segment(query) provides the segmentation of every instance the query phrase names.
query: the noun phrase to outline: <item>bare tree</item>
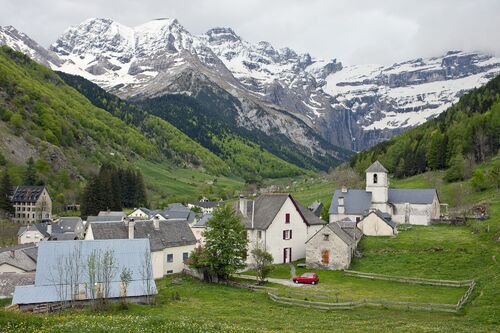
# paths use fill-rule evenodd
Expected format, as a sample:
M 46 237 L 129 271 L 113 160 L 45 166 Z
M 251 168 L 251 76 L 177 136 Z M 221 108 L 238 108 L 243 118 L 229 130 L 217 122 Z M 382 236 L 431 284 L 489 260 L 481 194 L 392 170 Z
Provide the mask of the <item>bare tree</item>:
M 126 267 L 123 267 L 123 268 L 120 275 L 120 290 L 121 302 L 122 308 L 126 309 L 127 307 L 126 299 L 128 294 L 128 287 L 130 283 L 132 280 L 132 276 L 133 274 L 131 270 Z
M 144 290 L 146 294 L 146 302 L 149 304 L 154 301 L 153 289 L 153 285 L 152 281 L 153 277 L 153 272 L 152 268 L 151 255 L 150 251 L 146 250 L 144 254 L 144 259 L 141 266 L 141 274 Z
M 50 278 L 56 290 L 60 302 L 70 301 L 73 305 L 79 293 L 79 286 L 83 270 L 82 257 L 81 244 L 77 243 L 73 250 L 62 256 L 52 268 L 50 271 Z

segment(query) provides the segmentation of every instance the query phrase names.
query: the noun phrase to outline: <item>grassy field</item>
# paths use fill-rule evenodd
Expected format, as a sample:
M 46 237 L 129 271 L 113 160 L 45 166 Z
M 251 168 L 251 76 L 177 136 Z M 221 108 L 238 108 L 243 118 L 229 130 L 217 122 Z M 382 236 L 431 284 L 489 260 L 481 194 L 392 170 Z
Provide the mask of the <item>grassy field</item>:
M 187 202 L 195 200 L 201 196 L 206 196 L 210 198 L 216 199 L 235 196 L 240 189 L 244 187 L 244 180 L 237 178 L 232 178 L 221 176 L 214 176 L 194 169 L 174 167 L 166 163 L 161 165 L 142 160 L 137 163 L 144 176 L 149 195 L 149 199 L 152 207 L 163 208 L 167 203 L 178 202 Z
M 264 293 L 224 286 L 201 283 L 186 277 L 172 284 L 174 276 L 157 281 L 160 291 L 156 306 L 134 305 L 125 311 L 114 310 L 103 314 L 92 313 L 88 310 L 72 311 L 47 315 L 32 315 L 12 313 L 0 309 L 0 327 L 6 332 L 152 332 L 160 331 L 177 332 L 302 332 L 306 331 L 323 332 L 339 331 L 394 332 L 497 332 L 500 326 L 500 269 L 496 259 L 500 257 L 497 228 L 500 223 L 500 202 L 492 204 L 492 216 L 481 230 L 471 226 L 447 226 L 415 227 L 408 231 L 403 231 L 396 237 L 364 238 L 361 243 L 362 257 L 354 260 L 352 269 L 362 271 L 411 276 L 457 279 L 477 279 L 478 286 L 464 309 L 457 314 L 387 309 L 359 308 L 354 310 L 336 311 L 313 310 L 276 304 L 269 300 Z M 293 289 L 297 291 L 337 296 L 341 298 L 356 298 L 383 297 L 387 299 L 452 303 L 456 302 L 463 292 L 463 288 L 432 287 L 346 277 L 340 272 L 318 271 L 322 282 L 316 286 Z M 289 265 L 279 265 L 272 276 L 287 278 L 290 274 Z M 177 292 L 181 300 L 176 300 L 171 296 Z M 297 274 L 305 269 L 297 268 Z

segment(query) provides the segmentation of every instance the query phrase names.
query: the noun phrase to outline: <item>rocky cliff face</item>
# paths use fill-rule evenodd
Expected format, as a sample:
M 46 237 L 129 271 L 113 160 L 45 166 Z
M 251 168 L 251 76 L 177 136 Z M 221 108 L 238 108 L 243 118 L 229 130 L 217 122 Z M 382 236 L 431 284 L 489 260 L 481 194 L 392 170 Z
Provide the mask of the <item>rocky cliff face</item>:
M 91 19 L 67 30 L 46 52 L 38 47 L 17 47 L 22 51 L 32 55 L 40 61 L 65 72 L 82 76 L 123 98 L 142 99 L 170 94 L 183 94 L 196 97 L 203 91 L 223 91 L 238 100 L 233 109 L 237 116 L 239 126 L 258 130 L 270 136 L 274 133 L 282 133 L 300 149 L 310 150 L 311 154 L 329 155 L 336 158 L 340 157 L 334 145 L 353 150 L 361 150 L 419 124 L 441 113 L 467 91 L 483 84 L 500 73 L 500 59 L 488 55 L 471 52 L 450 52 L 440 57 L 412 60 L 388 66 L 374 65 L 344 66 L 335 59 L 326 61 L 315 58 L 308 54 L 299 54 L 289 48 L 277 49 L 267 42 L 251 43 L 244 40 L 229 28 L 215 28 L 200 36 L 191 35 L 176 19 L 159 19 L 131 28 L 109 19 Z M 0 43 L 12 44 L 4 35 L 0 31 Z M 222 93 L 215 98 L 228 101 Z
M 479 53 L 453 51 L 441 57 L 414 60 L 387 66 L 369 65 L 344 67 L 341 71 L 328 76 L 323 90 L 334 98 L 332 105 L 336 110 L 349 110 L 356 138 L 352 149 L 362 150 L 403 131 L 406 129 L 420 124 L 444 111 L 468 91 L 484 84 L 500 73 L 500 59 Z

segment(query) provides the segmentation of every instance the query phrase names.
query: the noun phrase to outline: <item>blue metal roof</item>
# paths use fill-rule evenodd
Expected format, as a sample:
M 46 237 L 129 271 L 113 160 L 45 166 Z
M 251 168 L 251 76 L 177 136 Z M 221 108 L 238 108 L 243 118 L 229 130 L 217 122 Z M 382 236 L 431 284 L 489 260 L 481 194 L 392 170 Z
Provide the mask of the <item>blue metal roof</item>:
M 115 261 L 115 271 L 111 280 L 110 291 L 110 297 L 120 297 L 120 274 L 125 266 L 132 272 L 132 280 L 128 288 L 128 296 L 140 296 L 146 294 L 145 286 L 146 280 L 150 280 L 152 292 L 156 294 L 156 287 L 152 275 L 143 279 L 145 254 L 150 252 L 149 240 L 145 239 L 119 240 L 89 240 L 40 242 L 38 249 L 38 257 L 35 281 L 35 285 L 30 286 L 16 287 L 13 299 L 13 304 L 27 304 L 49 302 L 65 300 L 71 300 L 70 292 L 61 293 L 61 290 L 69 290 L 69 284 L 63 276 L 68 270 L 64 263 L 67 259 L 74 263 L 79 257 L 81 270 L 78 276 L 78 281 L 74 281 L 75 284 L 89 285 L 89 278 L 87 272 L 87 263 L 89 256 L 93 253 L 98 253 L 102 256 L 106 251 L 111 250 Z M 75 255 L 80 252 L 79 256 Z

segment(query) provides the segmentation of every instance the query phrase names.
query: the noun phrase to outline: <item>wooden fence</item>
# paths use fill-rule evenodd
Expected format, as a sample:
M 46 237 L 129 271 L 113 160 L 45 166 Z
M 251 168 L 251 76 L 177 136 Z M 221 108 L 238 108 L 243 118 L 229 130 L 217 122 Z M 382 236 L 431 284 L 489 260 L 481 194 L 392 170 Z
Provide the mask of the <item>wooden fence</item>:
M 458 287 L 466 287 L 471 285 L 475 280 L 442 280 L 438 279 L 418 278 L 409 277 L 395 276 L 373 273 L 368 273 L 348 270 L 344 271 L 345 275 L 350 276 L 378 280 L 383 280 L 414 284 L 431 285 L 439 286 Z
M 454 287 L 469 287 L 465 293 L 456 304 L 425 303 L 420 302 L 391 301 L 383 299 L 365 299 L 356 301 L 352 300 L 339 299 L 335 302 L 312 301 L 308 300 L 289 296 L 295 294 L 301 297 L 306 297 L 314 299 L 332 298 L 324 295 L 317 295 L 294 292 L 289 292 L 287 296 L 280 296 L 273 292 L 268 292 L 267 295 L 273 301 L 281 304 L 327 310 L 335 310 L 352 309 L 363 306 L 393 308 L 411 310 L 433 311 L 455 313 L 459 311 L 468 300 L 476 285 L 475 280 L 445 280 L 394 276 L 372 273 L 368 273 L 353 271 L 345 271 L 345 275 L 371 279 L 393 281 L 406 283 L 441 286 Z

